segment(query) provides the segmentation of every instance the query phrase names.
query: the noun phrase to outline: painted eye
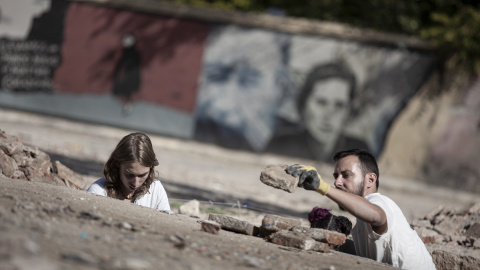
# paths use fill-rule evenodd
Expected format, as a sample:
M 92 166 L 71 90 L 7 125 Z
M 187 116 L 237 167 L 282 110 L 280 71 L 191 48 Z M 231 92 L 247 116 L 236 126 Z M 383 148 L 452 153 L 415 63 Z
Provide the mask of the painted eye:
M 206 76 L 208 80 L 213 82 L 222 83 L 228 81 L 229 77 L 230 77 L 232 72 L 233 72 L 233 68 L 232 66 L 221 64 L 215 63 L 213 64 L 207 64 L 206 69 Z
M 258 85 L 259 80 L 261 76 L 261 72 L 256 69 L 249 66 L 242 66 L 239 70 L 238 79 L 239 85 L 243 86 L 244 87 L 249 87 Z

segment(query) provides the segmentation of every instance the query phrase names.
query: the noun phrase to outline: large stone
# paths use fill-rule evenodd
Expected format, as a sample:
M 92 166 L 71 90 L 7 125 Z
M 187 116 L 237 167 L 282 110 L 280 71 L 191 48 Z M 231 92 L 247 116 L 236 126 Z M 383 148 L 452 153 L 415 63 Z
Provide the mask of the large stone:
M 276 233 L 275 233 L 271 240 L 273 243 L 289 247 L 292 247 L 304 250 L 310 250 L 315 248 L 316 242 L 315 240 L 301 233 L 296 232 L 292 231 L 280 231 Z
M 15 172 L 18 168 L 17 164 L 14 159 L 6 154 L 1 150 L 0 151 L 0 171 L 1 169 L 3 175 L 10 178 L 15 174 Z
M 421 219 L 417 219 L 413 221 L 411 225 L 413 225 L 414 228 L 429 228 L 429 229 L 433 228 L 432 224 L 431 224 L 430 220 Z
M 3 132 L 1 137 L 0 135 L 0 149 L 2 149 L 6 154 L 10 156 L 14 154 L 22 151 L 24 147 L 23 143 L 19 141 L 19 139 L 15 136 L 8 135 L 4 133 Z
M 318 228 L 293 227 L 291 230 L 292 231 L 304 234 L 305 235 L 318 241 L 326 243 L 333 245 L 341 245 L 345 243 L 346 239 L 346 238 L 345 234 L 344 234 L 334 231 Z
M 440 223 L 434 226 L 434 230 L 444 235 L 458 235 L 459 233 L 463 228 L 463 224 L 465 219 L 464 216 L 453 216 L 453 217 L 446 219 L 445 219 Z
M 26 168 L 29 174 L 25 173 L 28 177 L 40 176 L 41 177 L 48 176 L 50 176 L 50 171 L 51 167 L 50 156 L 47 154 L 43 152 L 39 152 L 38 154 L 33 160 L 30 166 Z
M 275 232 L 283 230 L 289 230 L 294 227 L 297 226 L 301 226 L 302 222 L 300 219 L 290 218 L 275 215 L 267 214 L 263 219 L 261 228 L 267 231 L 268 232 Z
M 248 222 L 246 221 L 237 219 L 229 216 L 218 214 L 209 214 L 209 216 L 208 220 L 214 221 L 218 223 L 222 226 L 222 229 L 248 235 L 256 235 L 258 232 L 258 228 L 257 228 Z
M 53 172 L 55 173 L 65 182 L 67 186 L 71 186 L 68 183 L 68 182 L 72 184 L 75 188 L 85 190 L 89 187 L 90 183 L 84 179 L 81 175 L 75 172 L 58 161 L 54 161 L 51 165 Z
M 288 165 L 274 165 L 270 164 L 262 171 L 260 177 L 260 181 L 267 185 L 292 193 L 294 192 L 298 184 L 298 177 L 294 177 L 286 172 Z
M 193 217 L 199 217 L 200 215 L 200 204 L 198 200 L 192 200 L 183 204 L 179 207 L 179 213 L 185 215 Z

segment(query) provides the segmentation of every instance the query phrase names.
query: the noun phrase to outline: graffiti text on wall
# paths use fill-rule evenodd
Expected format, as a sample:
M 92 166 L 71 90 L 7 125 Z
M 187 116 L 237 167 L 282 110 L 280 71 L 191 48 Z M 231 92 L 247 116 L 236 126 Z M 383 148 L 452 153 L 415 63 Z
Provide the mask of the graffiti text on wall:
M 58 45 L 50 44 L 40 41 L 15 41 L 3 40 L 0 46 L 1 84 L 1 88 L 16 91 L 51 91 L 52 88 L 51 79 L 52 70 L 58 65 L 59 61 L 58 51 L 59 51 Z

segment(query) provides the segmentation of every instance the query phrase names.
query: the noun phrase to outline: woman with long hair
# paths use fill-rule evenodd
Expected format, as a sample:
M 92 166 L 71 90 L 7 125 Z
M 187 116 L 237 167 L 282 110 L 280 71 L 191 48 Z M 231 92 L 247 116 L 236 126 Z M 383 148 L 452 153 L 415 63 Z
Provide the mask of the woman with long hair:
M 123 137 L 111 154 L 104 167 L 104 177 L 99 179 L 90 186 L 87 191 L 93 193 L 131 202 L 135 204 L 152 208 L 164 211 L 170 211 L 170 206 L 166 192 L 160 181 L 156 179 L 156 174 L 154 169 L 159 163 L 154 152 L 150 138 L 142 133 L 136 132 Z

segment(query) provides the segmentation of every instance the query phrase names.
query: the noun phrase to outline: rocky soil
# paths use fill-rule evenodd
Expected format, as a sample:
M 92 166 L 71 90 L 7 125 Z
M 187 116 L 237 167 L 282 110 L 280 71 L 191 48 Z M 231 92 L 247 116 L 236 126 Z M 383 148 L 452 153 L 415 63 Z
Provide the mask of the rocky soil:
M 341 211 L 326 198 L 300 190 L 290 193 L 275 189 L 260 182 L 260 172 L 269 164 L 309 163 L 316 166 L 326 180 L 332 171 L 331 165 L 277 156 L 263 155 L 228 150 L 208 145 L 151 135 L 160 164 L 157 170 L 169 196 L 174 214 L 169 214 L 115 200 L 86 193 L 85 188 L 101 175 L 102 166 L 120 138 L 131 131 L 81 123 L 21 112 L 0 109 L 0 191 L 0 269 L 155 269 L 159 268 L 188 269 L 388 269 L 392 267 L 336 251 L 320 252 L 273 244 L 264 238 L 221 230 L 218 235 L 202 231 L 201 223 L 211 213 L 231 216 L 259 227 L 265 215 L 272 214 L 301 220 L 304 226 L 308 226 L 307 213 L 315 206 L 332 209 L 334 214 L 347 216 L 354 222 L 354 218 Z M 480 203 L 478 195 L 423 185 L 412 180 L 382 175 L 380 191 L 398 203 L 431 252 L 438 269 L 476 269 L 480 263 Z M 182 205 L 195 199 L 199 205 L 194 213 L 182 211 Z

